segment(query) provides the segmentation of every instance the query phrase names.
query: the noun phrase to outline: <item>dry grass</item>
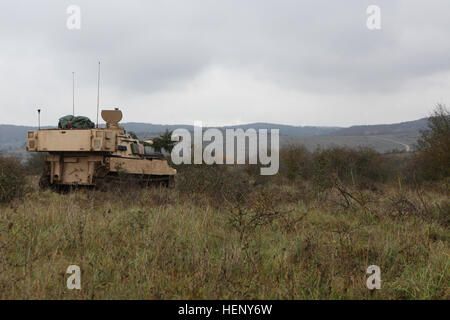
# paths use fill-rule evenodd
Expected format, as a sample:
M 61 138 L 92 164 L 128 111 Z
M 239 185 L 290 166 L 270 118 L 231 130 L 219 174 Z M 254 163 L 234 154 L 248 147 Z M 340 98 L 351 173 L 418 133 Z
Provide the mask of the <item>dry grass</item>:
M 316 193 L 307 182 L 294 184 L 278 181 L 255 186 L 247 190 L 244 198 L 236 198 L 234 193 L 204 193 L 200 190 L 188 192 L 181 186 L 177 189 L 122 190 L 107 193 L 90 190 L 83 190 L 63 195 L 49 191 L 41 192 L 35 189 L 23 199 L 0 207 L 0 299 L 267 299 L 449 299 L 449 209 L 448 194 L 435 191 L 420 191 L 398 186 L 378 185 L 376 190 L 360 191 L 337 183 L 333 189 Z M 72 264 L 80 265 L 82 272 L 82 290 L 67 290 L 65 269 Z M 366 268 L 373 264 L 381 267 L 382 289 L 372 292 L 366 288 Z

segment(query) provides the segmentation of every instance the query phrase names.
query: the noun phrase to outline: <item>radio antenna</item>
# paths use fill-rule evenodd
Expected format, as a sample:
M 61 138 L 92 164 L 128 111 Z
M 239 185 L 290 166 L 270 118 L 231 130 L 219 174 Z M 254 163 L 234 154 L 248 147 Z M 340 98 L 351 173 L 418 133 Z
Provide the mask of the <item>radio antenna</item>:
M 99 98 L 100 82 L 100 60 L 98 63 L 98 84 L 97 101 L 97 127 L 98 129 L 99 110 Z
M 37 109 L 38 115 L 38 130 L 40 130 L 40 115 L 41 109 Z
M 74 117 L 75 113 L 75 72 L 72 72 L 73 76 L 73 114 L 72 114 Z

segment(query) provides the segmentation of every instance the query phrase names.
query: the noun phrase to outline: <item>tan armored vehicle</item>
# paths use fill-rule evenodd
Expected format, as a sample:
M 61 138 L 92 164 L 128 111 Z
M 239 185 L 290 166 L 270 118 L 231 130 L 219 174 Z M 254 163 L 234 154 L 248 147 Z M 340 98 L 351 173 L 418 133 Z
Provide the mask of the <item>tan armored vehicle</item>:
M 44 171 L 40 181 L 40 187 L 87 186 L 105 187 L 111 181 L 115 181 L 125 177 L 147 184 L 152 183 L 157 183 L 167 186 L 173 185 L 176 170 L 170 167 L 162 154 L 154 152 L 150 145 L 151 141 L 143 143 L 133 134 L 129 134 L 118 124 L 122 117 L 122 111 L 117 110 L 103 110 L 101 114 L 106 124 L 106 128 L 74 129 L 50 129 L 34 131 L 28 131 L 27 142 L 27 151 L 42 152 L 47 152 Z

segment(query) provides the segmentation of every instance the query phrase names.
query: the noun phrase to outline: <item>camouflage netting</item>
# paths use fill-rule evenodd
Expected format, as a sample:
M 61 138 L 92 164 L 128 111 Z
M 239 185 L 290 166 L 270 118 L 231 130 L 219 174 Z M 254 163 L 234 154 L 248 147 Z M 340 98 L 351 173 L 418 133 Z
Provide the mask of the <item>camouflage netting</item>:
M 71 115 L 67 115 L 59 119 L 58 126 L 59 129 L 87 129 L 94 128 L 95 124 L 88 118 L 83 116 L 79 116 L 75 117 Z

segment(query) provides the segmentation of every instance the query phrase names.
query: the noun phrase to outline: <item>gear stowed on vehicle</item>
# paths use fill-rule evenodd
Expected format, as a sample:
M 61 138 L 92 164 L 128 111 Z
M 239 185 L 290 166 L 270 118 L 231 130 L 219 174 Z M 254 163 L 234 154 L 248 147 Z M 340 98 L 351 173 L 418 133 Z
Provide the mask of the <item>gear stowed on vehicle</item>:
M 148 185 L 154 183 L 171 187 L 174 183 L 174 177 L 177 173 L 176 169 L 170 167 L 166 159 L 161 153 L 155 152 L 151 146 L 151 141 L 140 141 L 134 134 L 128 133 L 118 124 L 122 118 L 122 112 L 116 108 L 115 110 L 103 110 L 101 114 L 107 125 L 103 128 L 95 128 L 88 118 L 80 117 L 70 118 L 66 116 L 61 119 L 58 129 L 49 129 L 33 131 L 28 131 L 27 140 L 27 151 L 36 152 L 47 152 L 44 170 L 40 182 L 41 188 L 52 187 L 91 186 L 102 188 L 122 177 Z M 71 121 L 77 121 L 75 126 Z

